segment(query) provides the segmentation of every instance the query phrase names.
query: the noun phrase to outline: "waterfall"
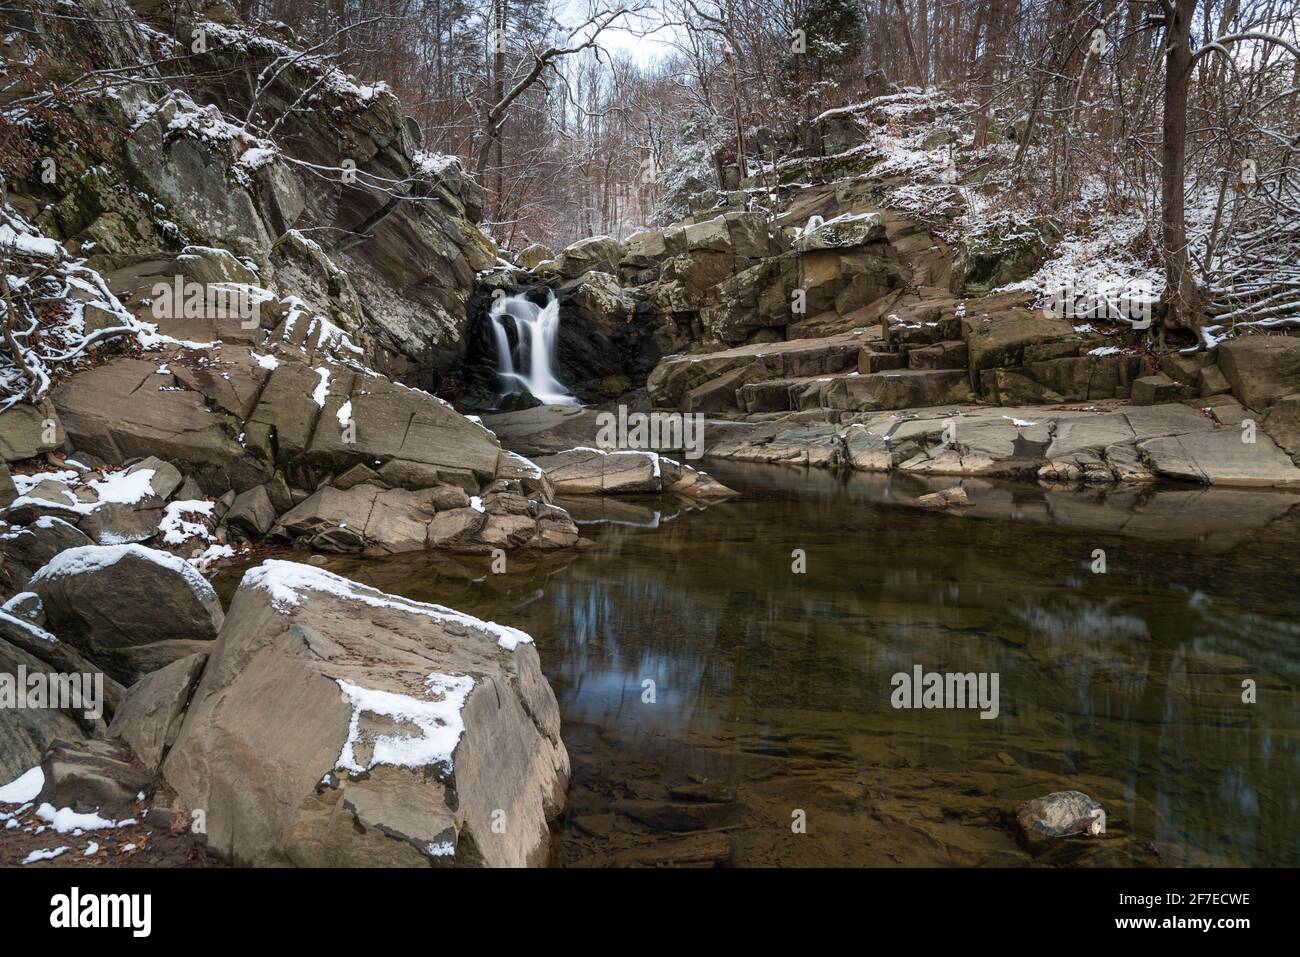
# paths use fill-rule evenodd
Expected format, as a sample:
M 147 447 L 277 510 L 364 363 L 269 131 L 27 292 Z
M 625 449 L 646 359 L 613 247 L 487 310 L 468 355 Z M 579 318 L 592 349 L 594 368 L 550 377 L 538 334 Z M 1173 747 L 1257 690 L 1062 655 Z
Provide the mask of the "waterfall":
M 524 294 L 498 298 L 489 311 L 497 354 L 497 372 L 506 387 L 521 386 L 543 403 L 553 405 L 579 404 L 553 374 L 553 361 L 560 320 L 559 301 L 548 291 L 548 300 L 543 308 L 528 300 Z M 505 324 L 506 317 L 514 319 L 517 336 L 517 357 L 512 353 Z

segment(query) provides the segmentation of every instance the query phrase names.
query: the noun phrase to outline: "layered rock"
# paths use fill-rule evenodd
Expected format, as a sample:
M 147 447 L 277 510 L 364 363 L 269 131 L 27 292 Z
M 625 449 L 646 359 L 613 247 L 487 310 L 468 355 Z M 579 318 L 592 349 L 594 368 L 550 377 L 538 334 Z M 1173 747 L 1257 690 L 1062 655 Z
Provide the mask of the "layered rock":
M 272 560 L 246 573 L 172 749 L 163 764 L 164 777 L 188 806 L 206 808 L 209 845 L 235 863 L 318 866 L 535 865 L 545 861 L 549 821 L 561 811 L 570 765 L 559 735 L 559 710 L 528 635 L 441 608 L 388 595 L 310 567 Z

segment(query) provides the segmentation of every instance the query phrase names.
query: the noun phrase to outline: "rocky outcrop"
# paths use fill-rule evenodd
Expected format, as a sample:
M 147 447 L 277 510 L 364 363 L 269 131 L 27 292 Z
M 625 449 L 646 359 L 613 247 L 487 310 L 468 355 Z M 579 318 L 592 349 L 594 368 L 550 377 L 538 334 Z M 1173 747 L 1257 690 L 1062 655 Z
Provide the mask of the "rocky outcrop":
M 1042 407 L 947 407 L 850 414 L 833 426 L 801 416 L 736 429 L 706 446 L 709 457 L 743 461 L 929 475 L 969 475 L 1021 477 L 1048 483 L 1087 484 L 1148 483 L 1160 478 L 1229 487 L 1300 487 L 1300 471 L 1265 433 L 1256 433 L 1254 442 L 1242 442 L 1242 407 L 1224 397 L 1209 415 L 1185 405 L 1081 409 Z
M 129 258 L 174 256 L 182 247 L 223 249 L 255 267 L 259 285 L 271 286 L 354 336 L 370 367 L 427 387 L 457 365 L 465 347 L 465 308 L 477 272 L 496 263 L 497 249 L 475 226 L 482 214 L 482 192 L 454 159 L 423 151 L 418 126 L 404 117 L 399 102 L 382 84 L 364 85 L 307 51 L 283 23 L 247 27 L 213 7 L 202 12 L 102 1 L 102 14 L 83 29 L 54 14 L 58 4 L 37 0 L 29 26 L 18 34 L 13 56 L 114 69 L 153 83 L 150 87 L 123 80 L 110 96 L 86 98 L 59 123 L 37 122 L 26 129 L 40 155 L 54 157 L 61 175 L 45 182 L 36 171 L 9 184 L 12 199 L 40 212 L 37 225 L 75 250 L 84 244 L 94 266 L 109 275 L 130 267 Z M 190 50 L 179 71 L 169 71 L 165 84 L 152 66 L 140 67 L 141 49 L 165 57 L 169 48 Z M 249 113 L 274 120 L 255 126 L 241 122 Z M 69 122 L 82 132 L 66 136 Z M 274 126 L 274 141 L 261 137 Z
M 206 808 L 209 845 L 234 863 L 318 866 L 538 865 L 545 860 L 549 836 L 546 822 L 562 811 L 569 769 L 556 701 L 538 666 L 538 656 L 528 635 L 438 607 L 394 597 L 308 566 L 271 561 L 245 574 L 171 752 L 162 765 L 165 778 L 188 807 Z

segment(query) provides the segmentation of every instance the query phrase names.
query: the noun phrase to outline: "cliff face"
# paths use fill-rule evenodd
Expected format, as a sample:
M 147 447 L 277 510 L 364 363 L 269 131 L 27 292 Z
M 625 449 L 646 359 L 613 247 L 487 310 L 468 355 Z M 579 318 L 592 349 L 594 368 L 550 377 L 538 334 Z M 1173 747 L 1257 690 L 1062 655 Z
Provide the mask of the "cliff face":
M 55 0 L 41 0 L 6 15 L 7 86 L 0 123 L 10 201 L 19 213 L 106 277 L 115 294 L 132 290 L 117 277 L 143 260 L 164 260 L 190 245 L 228 249 L 252 268 L 257 286 L 302 299 L 306 308 L 345 330 L 364 350 L 368 366 L 411 384 L 436 388 L 442 374 L 460 363 L 465 349 L 465 306 L 477 272 L 496 262 L 497 248 L 475 225 L 481 217 L 482 193 L 454 158 L 423 152 L 418 128 L 383 84 L 366 87 L 301 48 L 286 28 L 247 28 L 224 3 L 206 4 L 193 11 L 172 4 L 87 0 L 76 19 L 60 16 Z M 146 303 L 127 300 L 123 303 L 136 314 Z

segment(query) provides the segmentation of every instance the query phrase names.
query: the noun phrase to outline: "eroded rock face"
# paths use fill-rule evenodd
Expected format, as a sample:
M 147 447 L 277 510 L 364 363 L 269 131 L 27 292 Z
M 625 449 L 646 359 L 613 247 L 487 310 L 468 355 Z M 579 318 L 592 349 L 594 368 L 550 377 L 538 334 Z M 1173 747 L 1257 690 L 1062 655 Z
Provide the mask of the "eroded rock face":
M 445 609 L 392 596 L 311 567 L 272 560 L 246 573 L 162 773 L 188 807 L 206 809 L 210 846 L 239 865 L 292 864 L 311 866 L 537 865 L 544 861 L 548 844 L 547 820 L 561 812 L 570 768 L 560 733 L 558 708 L 528 635 Z
M 144 675 L 186 655 L 207 650 L 222 625 L 223 613 L 215 592 L 201 574 L 183 560 L 167 552 L 132 544 L 115 546 L 80 546 L 60 553 L 32 577 L 29 587 L 41 598 L 51 630 L 128 687 Z

